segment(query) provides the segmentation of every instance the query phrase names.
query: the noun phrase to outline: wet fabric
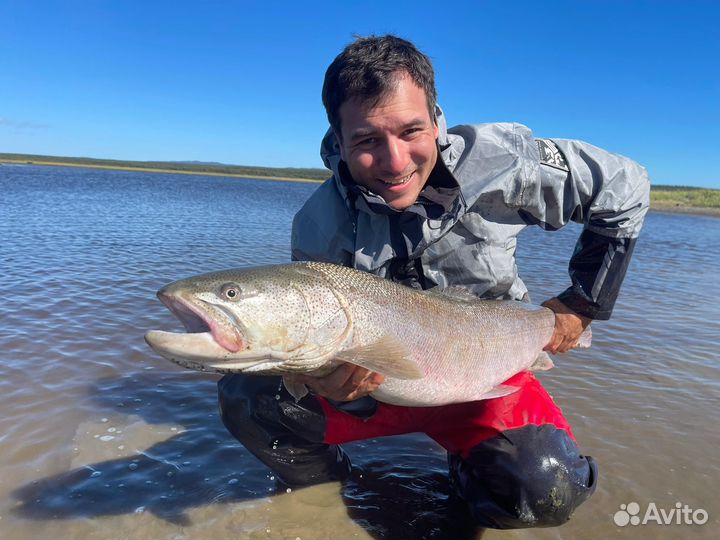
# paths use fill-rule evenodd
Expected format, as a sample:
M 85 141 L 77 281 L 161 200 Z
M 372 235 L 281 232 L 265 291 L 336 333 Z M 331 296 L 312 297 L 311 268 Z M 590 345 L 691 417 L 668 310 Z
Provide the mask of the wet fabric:
M 478 526 L 498 528 L 556 526 L 568 520 L 573 511 L 596 489 L 597 469 L 591 458 L 581 454 L 561 410 L 531 373 L 523 372 L 508 380 L 508 384 L 519 386 L 518 392 L 502 398 L 436 407 L 406 407 L 377 403 L 374 414 L 364 417 L 341 411 L 326 399 L 311 394 L 296 402 L 282 386 L 279 378 L 227 375 L 219 381 L 220 411 L 226 427 L 251 452 L 274 471 L 282 481 L 292 487 L 347 478 L 351 471 L 349 458 L 338 445 L 349 441 L 415 432 L 426 433 L 447 450 L 451 482 L 457 494 L 466 501 Z
M 597 466 L 591 457 L 582 455 L 567 431 L 546 423 L 545 425 L 530 425 L 505 431 L 484 441 L 473 448 L 465 459 L 450 453 L 448 459 L 451 484 L 458 495 L 467 502 L 475 523 L 481 527 L 501 529 L 560 526 L 568 520 L 575 509 L 592 495 L 597 485 Z
M 251 377 L 240 375 L 226 375 L 218 383 L 220 415 L 227 429 L 249 451 L 276 474 L 282 482 L 290 486 L 302 486 L 347 478 L 351 470 L 350 461 L 340 447 L 323 443 L 326 422 L 323 410 L 318 402 L 310 396 L 296 402 L 282 386 L 278 377 Z
M 503 385 L 518 386 L 520 390 L 501 398 L 435 407 L 406 407 L 378 402 L 376 413 L 367 419 L 340 412 L 323 397 L 315 397 L 322 407 L 327 421 L 323 442 L 330 444 L 335 444 L 384 436 L 416 432 L 425 433 L 437 442 L 450 453 L 466 457 L 475 446 L 485 440 L 505 431 L 525 426 L 550 424 L 566 431 L 573 441 L 572 431 L 562 412 L 531 372 L 522 372 L 507 380 Z

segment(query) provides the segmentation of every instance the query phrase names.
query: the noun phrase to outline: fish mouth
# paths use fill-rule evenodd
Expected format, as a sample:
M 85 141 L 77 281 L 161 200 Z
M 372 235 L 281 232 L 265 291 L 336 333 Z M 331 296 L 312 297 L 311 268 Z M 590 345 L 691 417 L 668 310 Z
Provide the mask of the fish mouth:
M 180 321 L 188 332 L 171 332 L 156 330 L 148 331 L 144 337 L 148 345 L 161 356 L 181 366 L 198 371 L 210 371 L 222 373 L 234 373 L 270 370 L 287 359 L 287 355 L 259 347 L 251 347 L 245 336 L 246 332 L 245 327 L 236 317 L 221 306 L 199 299 L 189 299 L 172 290 L 172 284 L 158 291 L 157 297 Z
M 159 300 L 179 319 L 189 334 L 209 334 L 218 345 L 232 353 L 241 352 L 247 349 L 247 342 L 237 320 L 218 306 L 204 302 L 202 308 L 182 296 L 169 292 L 165 289 L 161 289 L 157 294 Z

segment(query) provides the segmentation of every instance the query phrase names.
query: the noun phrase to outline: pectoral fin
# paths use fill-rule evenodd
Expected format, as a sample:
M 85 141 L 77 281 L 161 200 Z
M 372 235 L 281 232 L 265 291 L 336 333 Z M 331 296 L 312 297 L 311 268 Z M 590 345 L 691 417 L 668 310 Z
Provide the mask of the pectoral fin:
M 288 392 L 293 396 L 296 401 L 298 401 L 308 394 L 308 390 L 306 385 L 304 384 L 290 381 L 287 377 L 283 377 L 283 383 Z
M 550 356 L 545 352 L 541 351 L 535 361 L 529 369 L 532 371 L 543 371 L 551 369 L 555 366 Z
M 373 344 L 355 347 L 341 352 L 335 357 L 339 360 L 357 365 L 387 376 L 399 379 L 419 379 L 425 376 L 416 362 L 410 358 L 409 351 L 393 337 L 385 336 Z
M 515 386 L 501 384 L 493 388 L 478 398 L 476 399 L 480 400 L 491 399 L 506 396 L 515 392 L 519 390 L 519 387 Z

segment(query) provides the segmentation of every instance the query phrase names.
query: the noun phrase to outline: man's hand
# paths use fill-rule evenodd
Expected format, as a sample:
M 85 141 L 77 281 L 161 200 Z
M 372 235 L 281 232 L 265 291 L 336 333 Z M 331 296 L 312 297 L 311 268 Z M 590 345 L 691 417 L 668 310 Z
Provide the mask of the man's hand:
M 553 298 L 541 304 L 555 312 L 555 323 L 554 332 L 549 342 L 543 350 L 553 353 L 563 353 L 577 346 L 578 340 L 582 333 L 592 321 L 590 318 L 577 314 L 566 306 L 558 298 Z
M 351 401 L 365 396 L 376 390 L 385 379 L 383 375 L 377 373 L 356 365 L 348 363 L 342 363 L 339 367 L 329 374 L 320 378 L 303 375 L 293 375 L 291 380 L 308 386 L 318 395 L 338 401 Z

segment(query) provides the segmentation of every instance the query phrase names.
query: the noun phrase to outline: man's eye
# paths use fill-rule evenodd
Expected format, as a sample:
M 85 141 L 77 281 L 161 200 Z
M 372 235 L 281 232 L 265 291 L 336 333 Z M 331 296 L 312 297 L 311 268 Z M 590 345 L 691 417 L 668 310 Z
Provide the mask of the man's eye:
M 377 138 L 371 137 L 369 138 L 363 139 L 357 144 L 364 146 L 369 146 L 374 144 L 377 142 Z

